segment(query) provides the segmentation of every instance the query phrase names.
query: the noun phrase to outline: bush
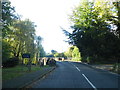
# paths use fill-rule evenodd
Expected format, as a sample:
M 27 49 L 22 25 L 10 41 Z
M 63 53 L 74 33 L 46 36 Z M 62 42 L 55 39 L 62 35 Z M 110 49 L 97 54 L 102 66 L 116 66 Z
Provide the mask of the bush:
M 3 67 L 13 67 L 17 65 L 18 65 L 19 61 L 20 60 L 16 57 L 12 57 L 14 58 L 10 58 L 5 62 L 3 62 Z
M 55 66 L 56 65 L 56 61 L 54 59 L 50 59 L 48 63 L 49 66 Z
M 115 63 L 113 67 L 113 71 L 119 73 L 120 75 L 120 63 Z
M 6 62 L 10 57 L 11 55 L 11 46 L 7 41 L 3 40 L 2 41 L 2 62 Z

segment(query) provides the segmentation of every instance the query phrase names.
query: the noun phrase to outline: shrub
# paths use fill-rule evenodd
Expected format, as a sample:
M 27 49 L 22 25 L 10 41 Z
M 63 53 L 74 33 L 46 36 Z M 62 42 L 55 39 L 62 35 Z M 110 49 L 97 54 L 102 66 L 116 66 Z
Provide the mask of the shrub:
M 20 60 L 16 57 L 12 57 L 14 58 L 10 58 L 5 62 L 3 62 L 3 67 L 13 67 L 17 65 L 18 65 L 19 61 Z
M 120 75 L 120 63 L 115 63 L 113 67 L 113 71 L 119 73 Z
M 50 59 L 52 60 L 49 60 L 48 65 L 51 66 L 55 66 L 56 65 L 56 61 L 54 59 Z

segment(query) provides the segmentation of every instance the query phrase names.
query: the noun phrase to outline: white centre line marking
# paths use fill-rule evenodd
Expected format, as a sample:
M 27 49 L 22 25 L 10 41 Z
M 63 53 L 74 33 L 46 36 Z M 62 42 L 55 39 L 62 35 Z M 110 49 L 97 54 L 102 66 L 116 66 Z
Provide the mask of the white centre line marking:
M 97 89 L 88 79 L 84 74 L 82 74 L 84 77 L 88 82 L 94 89 L 94 90 L 98 90 Z
M 75 68 L 79 71 L 81 70 L 77 67 Z
M 70 63 L 79 71 L 81 70 L 76 66 L 70 62 L 68 63 Z

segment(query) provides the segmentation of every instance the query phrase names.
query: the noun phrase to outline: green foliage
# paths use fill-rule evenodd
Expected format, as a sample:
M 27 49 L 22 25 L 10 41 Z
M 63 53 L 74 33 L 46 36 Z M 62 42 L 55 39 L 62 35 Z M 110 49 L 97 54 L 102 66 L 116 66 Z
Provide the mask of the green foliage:
M 3 82 L 5 80 L 9 80 L 16 77 L 20 76 L 26 73 L 29 73 L 25 71 L 27 71 L 27 67 L 16 66 L 16 67 L 7 68 L 3 68 L 2 71 L 2 73 L 3 77 L 2 75 Z
M 2 20 L 1 20 L 3 25 L 2 34 L 2 38 L 5 38 L 8 34 L 12 32 L 12 30 L 8 27 L 10 26 L 14 23 L 12 23 L 15 19 L 19 18 L 15 15 L 15 11 L 14 7 L 12 7 L 10 2 L 2 2 Z
M 73 61 L 80 61 L 81 59 L 81 55 L 78 48 L 75 46 L 71 46 L 71 48 L 70 46 L 66 52 L 64 52 L 64 56 L 68 58 L 72 58 Z
M 55 52 L 54 57 L 65 57 L 64 53 L 56 53 Z
M 22 54 L 23 53 L 27 53 L 25 52 L 30 53 L 31 53 L 32 56 L 33 57 L 32 53 L 33 55 L 34 53 L 34 43 L 35 29 L 35 25 L 29 20 L 25 20 L 23 21 L 18 21 L 14 22 L 14 26 L 12 27 L 14 31 L 11 36 L 12 40 L 10 40 L 10 41 L 13 46 L 13 50 L 14 56 L 19 57 L 20 56 L 20 52 Z M 29 48 L 30 47 L 32 48 Z M 22 51 L 22 53 L 21 52 Z
M 54 55 L 49 53 L 45 55 L 47 56 L 45 57 L 54 57 Z
M 120 63 L 115 63 L 113 67 L 112 71 L 117 73 L 120 74 Z
M 2 59 L 3 61 L 1 62 L 5 63 L 10 57 L 11 53 L 11 46 L 6 40 L 2 40 Z
M 10 58 L 5 62 L 3 62 L 3 65 L 2 63 L 3 67 L 13 67 L 19 64 L 19 59 L 16 57 L 12 58 Z
M 40 50 L 40 57 L 45 57 L 46 55 L 46 54 L 43 47 L 42 46 L 41 44 L 40 48 L 39 52 Z
M 51 50 L 51 53 L 52 57 L 66 57 L 64 53 L 59 53 L 55 50 Z
M 106 60 L 109 62 L 117 62 L 118 59 L 120 59 L 120 53 L 119 55 L 120 49 L 119 44 L 120 46 L 120 41 L 119 34 L 117 33 L 119 26 L 118 27 L 119 22 L 119 19 L 117 18 L 113 20 L 114 15 L 116 14 L 115 18 L 120 16 L 118 14 L 119 10 L 114 8 L 116 7 L 108 2 L 105 2 L 97 0 L 96 2 L 88 2 L 88 1 L 80 3 L 80 5 L 74 8 L 72 15 L 71 14 L 70 19 L 73 23 L 73 26 L 70 27 L 74 30 L 73 31 L 72 33 L 67 32 L 69 31 L 64 30 L 64 32 L 69 38 L 68 42 L 73 45 L 77 46 L 81 52 L 82 60 L 82 61 L 86 61 L 92 63 L 96 62 L 97 61 Z M 115 20 L 118 24 L 116 26 L 114 22 Z M 113 28 L 113 26 L 115 26 L 117 27 L 117 29 Z M 83 60 L 84 59 L 86 60 Z
M 55 57 L 59 57 L 60 56 L 59 53 L 55 53 L 54 56 Z
M 15 8 L 11 6 L 11 3 L 9 2 L 3 2 L 2 5 L 2 24 L 3 22 L 2 34 L 3 38 L 2 39 L 3 43 L 2 48 L 3 46 L 2 51 L 3 55 L 2 58 L 3 62 L 10 61 L 9 58 L 15 57 L 19 58 L 21 62 L 23 62 L 22 58 L 22 54 L 26 53 L 30 53 L 31 57 L 30 59 L 33 60 L 35 60 L 35 58 L 38 58 L 41 54 L 41 57 L 45 55 L 45 52 L 41 44 L 42 38 L 40 36 L 36 36 L 35 32 L 35 28 L 36 26 L 33 22 L 28 19 L 24 20 L 20 20 L 20 16 L 19 18 L 18 15 L 15 14 Z M 36 39 L 35 37 L 37 37 L 37 41 Z M 37 55 L 40 54 L 39 56 Z M 39 60 L 36 60 L 37 61 Z
M 72 60 L 75 61 L 80 61 L 81 60 L 81 56 L 78 48 L 75 46 L 72 53 Z
M 2 75 L 3 82 L 5 80 L 9 80 L 14 78 L 17 77 L 21 76 L 28 73 L 34 72 L 40 70 L 42 70 L 42 68 L 45 68 L 49 66 L 42 67 L 38 66 L 32 66 L 31 68 L 31 72 L 28 72 L 28 68 L 26 66 L 22 66 L 18 65 L 17 66 L 9 68 L 4 68 L 2 69 L 2 73 L 3 77 Z
M 70 57 L 72 57 L 72 53 L 74 49 L 74 46 L 70 46 L 72 47 L 69 47 L 67 51 L 63 54 L 65 54 L 65 56 Z
M 42 38 L 41 36 L 35 36 L 35 39 L 36 43 L 35 41 L 36 45 L 35 43 L 36 48 L 34 48 L 35 52 L 36 58 L 34 62 L 39 63 L 37 62 L 40 57 L 42 57 L 46 56 L 46 54 L 42 45 L 41 46 Z

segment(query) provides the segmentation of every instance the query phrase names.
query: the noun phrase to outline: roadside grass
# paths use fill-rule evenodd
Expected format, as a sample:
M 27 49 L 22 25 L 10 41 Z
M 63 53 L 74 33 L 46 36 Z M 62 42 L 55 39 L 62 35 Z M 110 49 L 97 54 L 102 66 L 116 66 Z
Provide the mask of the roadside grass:
M 101 63 L 99 62 L 95 64 L 102 66 L 106 66 L 107 70 L 108 70 L 115 73 L 120 74 L 120 63 Z
M 29 72 L 27 67 L 26 66 L 22 66 L 18 65 L 19 66 L 8 68 L 2 68 L 2 79 L 3 81 L 12 79 L 13 78 L 21 76 L 27 73 L 36 72 L 34 71 L 42 70 L 42 68 L 49 67 L 48 65 L 44 66 L 45 67 L 35 66 L 31 66 L 31 72 Z
M 113 69 L 110 71 L 120 74 L 120 63 L 116 63 L 115 65 L 114 63 Z
M 120 63 L 106 63 L 96 62 L 95 64 L 90 64 L 94 66 L 95 65 L 97 68 L 102 69 L 108 70 L 115 73 L 120 74 Z

